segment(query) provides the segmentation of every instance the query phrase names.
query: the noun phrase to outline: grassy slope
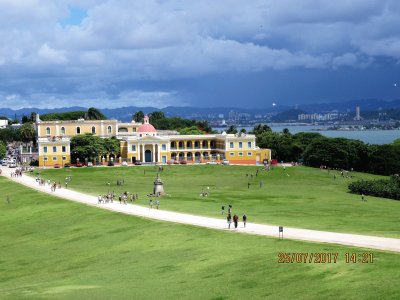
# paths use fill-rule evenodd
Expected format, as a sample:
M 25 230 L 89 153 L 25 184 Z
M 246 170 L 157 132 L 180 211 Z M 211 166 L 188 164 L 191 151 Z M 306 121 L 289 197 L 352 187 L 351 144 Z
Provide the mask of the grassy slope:
M 333 179 L 334 171 L 329 174 L 325 171 L 305 167 L 287 168 L 288 177 L 280 167 L 268 172 L 260 171 L 258 177 L 246 177 L 246 172 L 255 174 L 257 167 L 221 166 L 166 166 L 161 176 L 165 184 L 165 191 L 172 196 L 161 201 L 162 209 L 187 212 L 202 215 L 220 217 L 220 204 L 233 204 L 234 213 L 242 214 L 246 213 L 250 221 L 271 224 L 331 231 L 360 233 L 372 235 L 400 237 L 400 229 L 397 225 L 400 218 L 400 202 L 387 199 L 368 197 L 368 202 L 361 202 L 360 197 L 346 192 L 350 179 L 343 178 L 336 172 L 337 180 Z M 127 168 L 95 168 L 41 171 L 44 177 L 64 181 L 66 175 L 71 175 L 73 179 L 68 188 L 95 195 L 105 193 L 110 189 L 119 193 L 125 190 L 139 194 L 141 197 L 137 204 L 147 205 L 148 201 L 145 195 L 151 193 L 156 171 L 156 167 L 131 167 Z M 367 174 L 354 173 L 354 179 L 379 177 Z M 210 197 L 202 198 L 199 195 L 202 189 L 206 190 L 210 187 Z M 125 179 L 125 186 L 121 187 L 116 186 L 116 178 Z M 106 185 L 107 181 L 111 181 L 111 188 Z M 249 181 L 251 184 L 250 189 L 246 188 Z M 264 187 L 258 186 L 261 180 Z
M 110 212 L 66 201 L 33 191 L 0 178 L 1 195 L 12 195 L 10 204 L 0 201 L 0 294 L 2 299 L 131 299 L 135 298 L 168 299 L 184 298 L 223 299 L 241 298 L 252 299 L 262 298 L 281 299 L 357 299 L 400 298 L 400 293 L 397 287 L 397 278 L 400 262 L 400 254 L 374 251 L 375 260 L 374 264 L 345 264 L 344 252 L 361 253 L 366 250 L 283 240 L 224 232 L 168 223 L 152 221 Z M 277 254 L 282 251 L 289 252 L 340 252 L 339 262 L 335 264 L 277 264 Z

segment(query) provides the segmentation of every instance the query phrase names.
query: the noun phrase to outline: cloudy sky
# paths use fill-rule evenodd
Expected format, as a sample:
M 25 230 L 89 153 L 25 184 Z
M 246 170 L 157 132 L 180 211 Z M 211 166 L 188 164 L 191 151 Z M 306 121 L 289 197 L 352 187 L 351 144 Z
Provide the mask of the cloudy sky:
M 75 105 L 103 107 L 119 107 L 128 105 L 165 107 L 169 105 L 184 106 L 207 106 L 268 107 L 273 103 L 292 105 L 297 104 L 371 98 L 390 100 L 400 97 L 400 0 L 203 0 L 199 1 L 165 0 L 0 0 L 0 107 L 62 107 Z

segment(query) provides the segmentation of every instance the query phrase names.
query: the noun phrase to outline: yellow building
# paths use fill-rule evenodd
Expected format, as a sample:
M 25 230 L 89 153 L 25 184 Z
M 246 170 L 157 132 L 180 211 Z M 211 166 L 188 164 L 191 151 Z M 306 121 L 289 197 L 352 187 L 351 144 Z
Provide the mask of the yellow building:
M 81 134 L 90 133 L 104 138 L 115 136 L 121 141 L 121 156 L 115 159 L 115 163 L 125 162 L 133 164 L 139 161 L 143 163 L 167 163 L 184 161 L 188 163 L 202 163 L 212 161 L 218 162 L 225 159 L 234 164 L 258 164 L 271 159 L 271 151 L 267 149 L 260 149 L 256 144 L 254 135 L 246 134 L 226 134 L 180 135 L 176 132 L 158 131 L 149 123 L 149 119 L 146 115 L 143 123 L 121 123 L 115 120 L 105 120 L 51 121 L 43 122 L 38 119 L 36 124 L 38 135 L 39 159 L 39 166 L 52 166 L 60 164 L 70 163 L 70 137 Z M 108 160 L 108 156 L 98 160 L 103 163 Z

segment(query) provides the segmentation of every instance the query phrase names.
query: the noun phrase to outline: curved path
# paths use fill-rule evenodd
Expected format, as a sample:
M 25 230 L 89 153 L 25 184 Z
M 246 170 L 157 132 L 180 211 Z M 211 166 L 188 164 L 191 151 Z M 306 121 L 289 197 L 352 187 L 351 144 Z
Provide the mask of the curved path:
M 117 201 L 113 203 L 103 204 L 98 204 L 97 197 L 62 188 L 51 193 L 50 186 L 39 186 L 33 177 L 25 175 L 18 178 L 11 177 L 10 174 L 16 169 L 10 169 L 5 167 L 1 167 L 2 175 L 6 176 L 16 182 L 39 191 L 59 197 L 88 205 L 122 213 L 148 218 L 209 228 L 224 230 L 229 230 L 225 219 L 220 219 L 193 215 L 182 213 L 161 210 L 151 209 L 142 206 L 130 204 L 125 205 L 121 204 Z M 341 233 L 329 232 L 294 228 L 284 227 L 284 238 L 288 239 L 309 241 L 321 243 L 329 243 L 373 249 L 393 251 L 400 252 L 400 239 Z M 278 237 L 278 227 L 274 226 L 251 223 L 247 223 L 247 227 L 245 229 L 241 223 L 238 229 L 229 229 L 242 233 Z

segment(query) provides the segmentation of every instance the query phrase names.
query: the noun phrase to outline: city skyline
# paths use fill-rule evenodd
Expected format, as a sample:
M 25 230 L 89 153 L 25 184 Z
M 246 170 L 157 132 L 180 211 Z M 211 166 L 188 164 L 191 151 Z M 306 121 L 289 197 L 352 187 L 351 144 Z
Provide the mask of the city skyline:
M 20 108 L 25 107 L 50 108 L 72 106 L 95 106 L 99 108 L 113 108 L 127 106 L 153 106 L 159 108 L 170 106 L 199 106 L 203 107 L 226 106 L 254 108 L 267 108 L 275 104 L 292 106 L 298 104 L 329 102 L 376 98 L 384 100 L 400 99 L 399 81 L 400 35 L 397 31 L 400 21 L 400 3 L 393 1 L 326 1 L 251 1 L 227 1 L 192 3 L 181 1 L 126 1 L 68 0 L 55 2 L 46 0 L 14 1 L 0 1 L 1 30 L 2 44 L 0 48 L 0 107 Z

